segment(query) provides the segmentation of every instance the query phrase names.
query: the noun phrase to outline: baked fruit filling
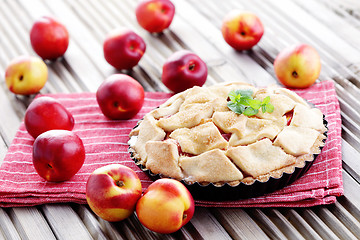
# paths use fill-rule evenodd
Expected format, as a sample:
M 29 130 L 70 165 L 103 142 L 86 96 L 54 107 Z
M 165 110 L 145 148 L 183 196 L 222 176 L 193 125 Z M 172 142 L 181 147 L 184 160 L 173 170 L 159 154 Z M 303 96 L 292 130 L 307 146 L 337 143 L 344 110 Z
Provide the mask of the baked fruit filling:
M 210 87 L 194 87 L 183 92 L 175 95 L 163 104 L 146 115 L 130 133 L 129 148 L 133 157 L 138 163 L 155 174 L 180 180 L 190 183 L 197 182 L 205 184 L 211 183 L 236 185 L 240 182 L 250 184 L 257 180 L 264 182 L 271 177 L 279 178 L 285 172 L 291 173 L 295 167 L 303 167 L 306 161 L 313 161 L 314 155 L 320 153 L 321 148 L 324 144 L 326 128 L 324 124 L 323 115 L 320 110 L 311 106 L 304 100 L 292 91 L 276 86 L 258 89 L 250 85 L 239 82 L 215 85 Z

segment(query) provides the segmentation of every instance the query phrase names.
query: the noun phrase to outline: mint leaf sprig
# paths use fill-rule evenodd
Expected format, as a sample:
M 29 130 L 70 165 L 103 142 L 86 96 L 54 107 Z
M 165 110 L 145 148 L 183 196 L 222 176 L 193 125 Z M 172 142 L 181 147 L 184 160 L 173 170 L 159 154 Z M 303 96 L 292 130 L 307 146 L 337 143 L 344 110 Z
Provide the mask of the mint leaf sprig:
M 249 89 L 240 89 L 238 90 L 234 90 L 230 92 L 228 96 L 230 100 L 227 103 L 228 108 L 234 112 L 238 114 L 243 114 L 247 116 L 251 116 L 256 115 L 259 111 L 260 107 L 263 113 L 267 112 L 271 114 L 274 110 L 274 106 L 270 103 L 270 96 L 265 97 L 262 102 L 261 100 L 255 99 L 252 98 L 253 91 Z

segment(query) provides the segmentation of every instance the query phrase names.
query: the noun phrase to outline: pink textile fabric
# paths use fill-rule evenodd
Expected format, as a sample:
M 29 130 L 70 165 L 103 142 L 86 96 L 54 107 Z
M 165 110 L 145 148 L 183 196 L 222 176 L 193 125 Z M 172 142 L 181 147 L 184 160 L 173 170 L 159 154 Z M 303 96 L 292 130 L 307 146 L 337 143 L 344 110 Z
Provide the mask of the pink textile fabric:
M 172 94 L 157 92 L 146 92 L 143 109 L 132 119 L 116 121 L 107 119 L 101 112 L 96 101 L 94 93 L 50 94 L 50 96 L 59 100 L 73 115 L 75 119 L 75 126 L 73 130 L 83 141 L 86 152 L 85 162 L 79 172 L 68 181 L 57 183 L 44 181 L 36 172 L 32 163 L 32 145 L 34 140 L 27 132 L 22 122 L 0 168 L 0 207 L 31 206 L 49 203 L 72 202 L 86 204 L 85 192 L 87 179 L 94 170 L 102 166 L 114 163 L 120 163 L 133 169 L 141 179 L 143 191 L 152 183 L 151 179 L 135 165 L 127 151 L 128 134 L 140 119 L 148 112 L 167 100 Z M 307 173 L 292 184 L 278 191 L 256 198 L 219 202 L 196 200 L 196 206 L 217 207 L 307 207 L 317 205 L 334 203 L 337 196 L 343 195 L 341 147 L 341 122 L 339 105 L 332 81 L 324 81 L 316 84 L 309 88 L 302 90 L 293 90 L 298 94 L 318 107 L 325 114 L 329 129 L 326 144 L 321 153 Z

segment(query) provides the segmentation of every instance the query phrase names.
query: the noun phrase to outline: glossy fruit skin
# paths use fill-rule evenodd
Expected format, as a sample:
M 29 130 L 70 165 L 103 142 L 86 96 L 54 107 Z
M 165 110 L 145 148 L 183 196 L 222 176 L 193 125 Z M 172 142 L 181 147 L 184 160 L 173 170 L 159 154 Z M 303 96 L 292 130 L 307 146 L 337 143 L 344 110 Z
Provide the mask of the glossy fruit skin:
M 45 96 L 40 96 L 42 97 L 35 98 L 31 104 L 28 107 L 25 113 L 24 120 L 25 127 L 28 132 L 33 138 L 37 138 L 40 134 L 50 130 L 59 129 L 72 131 L 75 123 L 74 119 L 72 115 L 60 102 L 55 99 L 51 97 Z
M 133 117 L 139 112 L 143 105 L 145 93 L 143 88 L 136 80 L 129 76 L 125 74 L 113 74 L 106 79 L 99 87 L 96 93 L 96 98 L 99 106 L 103 114 L 107 117 L 111 119 L 115 119 L 122 120 L 129 119 Z
M 30 31 L 30 41 L 33 49 L 41 58 L 51 60 L 61 57 L 65 54 L 69 44 L 69 34 L 66 27 L 60 22 L 54 18 L 49 16 L 44 16 L 35 21 Z
M 274 70 L 279 81 L 285 86 L 291 88 L 306 88 L 312 85 L 316 81 L 320 74 L 321 68 L 321 62 L 320 57 L 317 51 L 312 47 L 306 44 L 300 43 L 288 47 L 281 51 L 277 56 L 274 62 Z
M 136 211 L 139 221 L 147 228 L 155 232 L 167 234 L 168 233 L 172 233 L 178 230 L 183 226 L 190 221 L 194 214 L 195 206 L 192 196 L 185 186 L 177 180 L 164 178 L 154 181 L 148 188 L 138 202 L 136 206 Z
M 143 0 L 137 5 L 136 10 L 136 17 L 138 22 L 143 28 L 151 33 L 157 33 L 161 32 L 169 27 L 173 19 L 175 12 L 175 7 L 173 3 L 169 0 Z
M 16 94 L 25 95 L 29 95 L 37 93 L 43 88 L 47 81 L 48 75 L 48 69 L 46 64 L 40 58 L 32 56 L 20 56 L 13 59 L 8 65 L 5 72 L 5 81 L 7 86 L 10 91 Z
M 131 69 L 138 64 L 144 54 L 146 50 L 146 44 L 142 38 L 132 30 L 125 28 L 119 28 L 114 30 L 109 34 L 107 36 L 103 44 L 103 48 L 104 56 L 107 62 L 115 68 L 119 70 L 127 70 Z
M 36 138 L 33 145 L 33 164 L 38 174 L 47 181 L 58 182 L 69 180 L 73 176 L 79 171 L 83 164 L 85 159 L 85 149 L 82 141 L 74 132 L 66 130 L 50 130 L 43 133 Z
M 243 50 L 249 50 L 259 42 L 262 37 L 264 33 L 264 27 L 260 19 L 254 14 L 250 12 L 245 12 L 238 10 L 233 10 L 224 17 L 221 29 L 224 40 L 233 48 L 240 51 Z
M 166 61 L 163 66 L 162 81 L 167 88 L 176 93 L 180 92 L 192 87 L 197 86 L 202 86 L 206 82 L 208 71 L 206 63 L 198 56 L 194 53 L 186 50 L 180 50 L 171 55 Z
M 120 221 L 129 217 L 134 212 L 136 204 L 142 193 L 142 188 L 140 180 L 136 173 L 130 168 L 120 164 L 110 164 L 97 169 L 89 176 L 86 186 L 86 198 L 89 205 L 93 212 L 103 219 L 111 222 Z

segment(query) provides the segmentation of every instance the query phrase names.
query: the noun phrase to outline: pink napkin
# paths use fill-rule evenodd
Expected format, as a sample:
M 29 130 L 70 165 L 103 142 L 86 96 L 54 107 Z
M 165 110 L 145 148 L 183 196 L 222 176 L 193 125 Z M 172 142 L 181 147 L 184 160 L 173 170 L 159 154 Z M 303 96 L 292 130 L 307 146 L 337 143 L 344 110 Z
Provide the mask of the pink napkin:
M 69 180 L 61 183 L 48 182 L 42 179 L 36 172 L 32 164 L 32 145 L 34 140 L 27 132 L 22 122 L 0 168 L 0 207 L 30 206 L 48 203 L 69 202 L 86 204 L 85 191 L 87 178 L 96 169 L 102 166 L 114 163 L 121 163 L 135 170 L 142 182 L 143 190 L 147 188 L 152 181 L 146 174 L 139 169 L 131 159 L 127 149 L 128 134 L 140 119 L 148 112 L 167 100 L 172 94 L 156 92 L 146 92 L 143 109 L 132 119 L 125 121 L 110 120 L 103 116 L 97 104 L 94 93 L 50 94 L 50 96 L 59 100 L 73 115 L 75 119 L 75 126 L 73 130 L 83 141 L 86 152 L 85 163 L 78 173 Z M 196 200 L 196 206 L 227 207 L 305 207 L 336 202 L 336 196 L 343 195 L 341 148 L 341 122 L 339 105 L 332 81 L 325 81 L 314 85 L 308 89 L 295 91 L 301 96 L 314 104 L 323 111 L 328 122 L 328 139 L 323 150 L 307 173 L 292 184 L 271 194 L 255 198 L 242 200 L 219 202 Z

